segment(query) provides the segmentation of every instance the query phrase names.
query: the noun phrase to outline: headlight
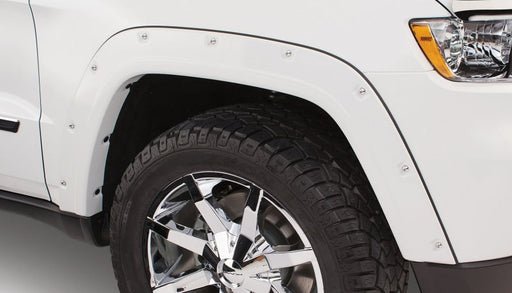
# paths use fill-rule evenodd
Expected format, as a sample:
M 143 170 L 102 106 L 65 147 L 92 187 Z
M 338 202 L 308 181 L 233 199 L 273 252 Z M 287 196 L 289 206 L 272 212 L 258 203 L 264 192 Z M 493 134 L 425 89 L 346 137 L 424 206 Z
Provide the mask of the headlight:
M 410 25 L 417 41 L 425 54 L 434 67 L 440 74 L 449 79 L 462 81 L 475 80 L 487 81 L 496 80 L 507 80 L 512 81 L 510 77 L 510 56 L 512 41 L 512 20 L 466 21 L 454 18 L 442 18 L 440 19 L 429 19 L 411 20 Z

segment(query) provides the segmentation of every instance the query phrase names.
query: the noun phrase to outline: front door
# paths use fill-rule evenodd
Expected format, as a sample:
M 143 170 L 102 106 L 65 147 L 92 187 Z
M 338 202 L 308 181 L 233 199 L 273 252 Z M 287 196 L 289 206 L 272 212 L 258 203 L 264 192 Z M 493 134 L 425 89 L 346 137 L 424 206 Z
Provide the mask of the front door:
M 48 193 L 44 181 L 44 177 L 39 126 L 40 112 L 40 106 L 36 41 L 34 25 L 29 5 L 27 0 L 0 0 L 0 155 L 0 190 L 27 195 L 38 198 L 49 199 Z

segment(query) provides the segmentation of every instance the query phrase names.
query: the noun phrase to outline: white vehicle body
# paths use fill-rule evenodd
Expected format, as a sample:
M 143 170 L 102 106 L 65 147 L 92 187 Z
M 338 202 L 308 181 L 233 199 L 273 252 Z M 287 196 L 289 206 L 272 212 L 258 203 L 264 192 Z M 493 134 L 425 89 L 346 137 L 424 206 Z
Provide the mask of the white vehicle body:
M 36 41 L 34 33 L 34 26 L 29 6 L 23 1 L 1 1 L 0 6 L 0 30 L 7 38 L 1 42 L 2 51 L 0 62 L 5 70 L 0 71 L 0 117 L 15 121 L 20 121 L 23 125 L 17 134 L 1 131 L 0 140 L 2 142 L 0 160 L 0 181 L 1 188 L 15 190 L 31 196 L 49 199 L 44 182 L 41 152 L 41 146 L 38 142 L 40 136 L 39 132 L 40 103 L 38 82 Z
M 0 3 L 0 29 L 4 38 L 0 47 L 0 117 L 20 120 L 20 130 L 16 134 L 0 131 L 0 189 L 52 201 L 63 211 L 88 218 L 102 211 L 103 194 L 94 192 L 102 187 L 109 143 L 103 140 L 113 132 L 118 115 L 129 91 L 126 87 L 146 74 L 161 74 L 202 78 L 253 86 L 299 97 L 318 105 L 334 119 L 351 144 L 379 200 L 404 258 L 411 261 L 451 264 L 490 260 L 512 256 L 512 234 L 506 232 L 511 219 L 512 159 L 512 83 L 458 83 L 444 79 L 434 70 L 418 46 L 407 24 L 412 18 L 447 17 L 451 13 L 434 0 L 382 1 L 340 1 L 321 0 L 298 3 L 294 0 L 245 2 L 229 0 L 199 1 L 31 0 L 5 0 Z M 453 7 L 467 7 L 477 1 L 454 1 Z M 8 72 L 21 66 L 22 78 L 10 76 Z M 6 44 L 17 43 L 16 49 L 9 48 Z M 37 43 L 33 30 L 35 24 Z

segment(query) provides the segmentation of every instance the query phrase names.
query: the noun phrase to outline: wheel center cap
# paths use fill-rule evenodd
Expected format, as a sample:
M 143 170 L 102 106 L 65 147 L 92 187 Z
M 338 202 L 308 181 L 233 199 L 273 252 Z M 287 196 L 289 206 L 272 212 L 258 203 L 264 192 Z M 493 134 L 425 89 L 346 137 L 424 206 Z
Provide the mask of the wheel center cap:
M 232 259 L 224 259 L 218 263 L 217 268 L 217 274 L 221 282 L 226 286 L 233 289 L 241 286 L 245 278 L 242 269 L 241 265 Z

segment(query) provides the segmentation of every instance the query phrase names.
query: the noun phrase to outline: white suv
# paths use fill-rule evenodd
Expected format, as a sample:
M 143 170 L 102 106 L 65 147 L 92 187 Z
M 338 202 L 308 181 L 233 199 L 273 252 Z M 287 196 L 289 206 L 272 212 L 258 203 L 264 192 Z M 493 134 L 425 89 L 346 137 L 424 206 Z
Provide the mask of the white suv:
M 74 237 L 100 245 L 110 244 L 114 268 L 121 292 L 262 292 L 407 292 L 407 275 L 412 266 L 423 292 L 508 292 L 512 286 L 512 195 L 512 91 L 510 57 L 512 42 L 512 1 L 428 0 L 316 1 L 154 0 L 0 0 L 0 206 L 50 222 Z

